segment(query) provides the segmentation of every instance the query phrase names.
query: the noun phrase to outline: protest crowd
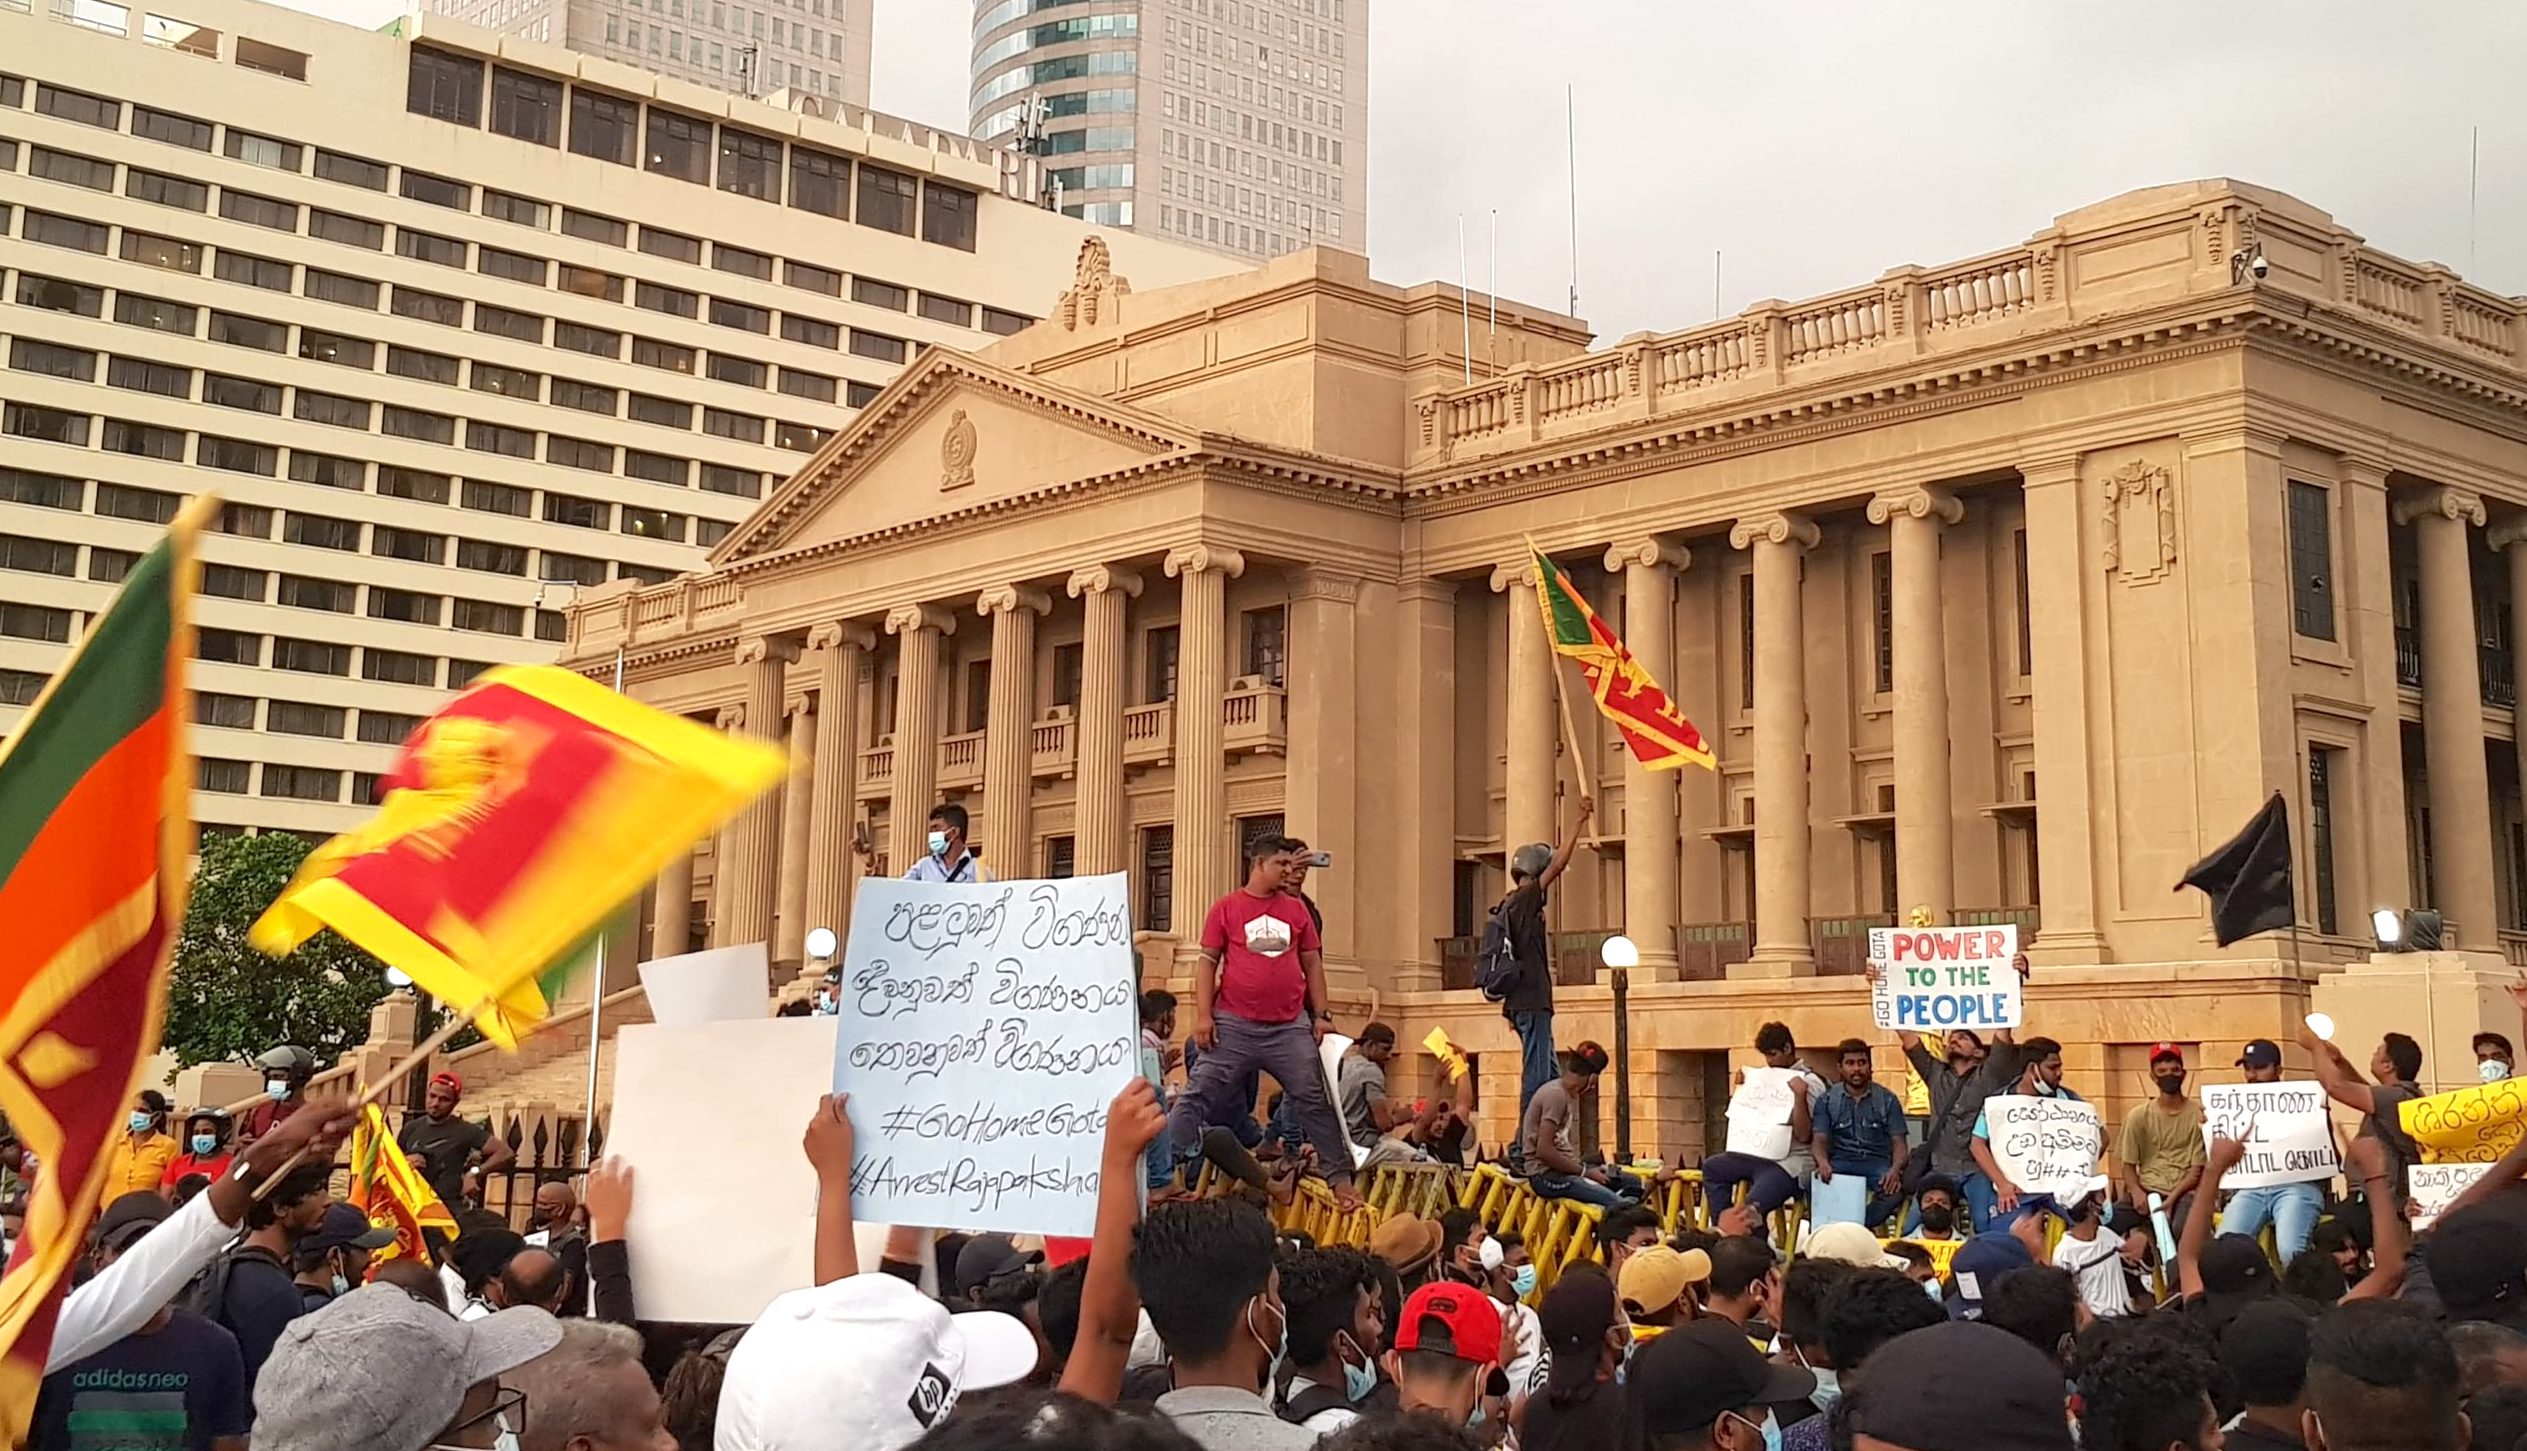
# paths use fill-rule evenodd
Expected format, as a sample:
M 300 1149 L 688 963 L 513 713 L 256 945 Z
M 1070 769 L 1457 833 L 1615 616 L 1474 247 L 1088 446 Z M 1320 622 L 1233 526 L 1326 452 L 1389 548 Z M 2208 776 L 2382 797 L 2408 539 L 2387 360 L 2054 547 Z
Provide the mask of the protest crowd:
M 1861 1451 L 2516 1448 L 2527 1436 L 2527 1142 L 2449 1201 L 2424 1204 L 2405 1184 L 2423 1154 L 2398 1118 L 2422 1068 L 2413 1039 L 2389 1033 L 2364 1070 L 2309 1030 L 2307 1106 L 2358 1113 L 2358 1135 L 2317 1155 L 2249 1155 L 2274 1134 L 2211 1109 L 2179 1044 L 2151 1050 L 2153 1094 L 2109 1138 L 2050 1038 L 2009 1029 L 1897 1035 L 1931 1108 L 1909 1118 L 1861 1039 L 1804 1049 L 1792 1024 L 1765 1023 L 1735 1087 L 1728 1147 L 1695 1163 L 1611 1164 L 1577 1146 L 1610 1065 L 1594 1042 L 1558 1044 L 1547 1075 L 1529 1071 L 1516 1141 L 1488 1147 L 1474 1137 L 1465 1063 L 1442 1038 L 1422 1046 L 1446 1091 L 1414 1103 L 1389 1091 L 1398 1037 L 1385 1023 L 1339 1024 L 1327 1009 L 1304 843 L 1268 837 L 1204 925 L 1205 966 L 1189 997 L 1143 992 L 1138 1072 L 1104 1114 L 1092 1236 L 1076 1238 L 895 1226 L 867 1256 L 852 1214 L 857 1134 L 844 1094 L 794 1106 L 816 1191 L 811 1277 L 742 1325 L 644 1319 L 632 1288 L 633 1175 L 614 1160 L 536 1190 L 523 1225 L 480 1207 L 482 1176 L 507 1154 L 442 1074 L 393 1140 L 354 1149 L 362 1208 L 334 1197 L 336 1158 L 357 1117 L 306 1101 L 309 1057 L 287 1046 L 265 1056 L 266 1098 L 244 1115 L 205 1107 L 176 1122 L 155 1090 L 135 1099 L 76 1286 L 63 1303 L 28 1446 L 363 1451 L 485 1446 L 530 1451 L 945 1451 L 949 1448 L 1638 1451 L 1855 1447 Z M 1552 1018 L 1533 937 L 1568 847 L 1521 852 L 1497 941 L 1514 981 L 1498 996 L 1528 1051 Z M 2282 1084 L 2281 1047 L 2258 1039 L 2235 1062 L 2236 1085 Z M 2510 1043 L 2490 1033 L 2477 1044 L 2486 1083 L 2508 1074 Z M 1351 1039 L 1333 1074 L 1316 1067 L 1327 1034 Z M 836 1012 L 837 971 L 814 1010 Z

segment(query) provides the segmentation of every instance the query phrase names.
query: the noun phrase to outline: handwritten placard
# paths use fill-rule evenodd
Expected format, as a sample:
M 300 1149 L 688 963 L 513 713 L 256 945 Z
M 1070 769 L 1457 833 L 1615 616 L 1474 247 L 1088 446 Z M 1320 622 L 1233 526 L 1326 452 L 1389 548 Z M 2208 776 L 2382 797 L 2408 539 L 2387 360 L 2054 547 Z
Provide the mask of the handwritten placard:
M 2505 1155 L 2527 1131 L 2527 1082 L 2504 1080 L 2406 1101 L 2400 1108 L 2400 1122 L 2430 1162 L 2492 1162 Z
M 1796 1106 L 1791 1081 L 1799 1076 L 1796 1069 L 1754 1067 L 1743 1070 L 1743 1080 L 1728 1106 L 1727 1151 L 1778 1161 L 1789 1154 L 1792 1146 L 1791 1119 Z
M 2215 1136 L 2240 1140 L 2245 1156 L 2224 1178 L 2225 1187 L 2243 1189 L 2330 1179 L 2340 1170 L 2330 1126 L 2327 1096 L 2320 1085 L 2309 1083 L 2205 1085 L 2201 1090 L 2206 1148 Z
M 2018 951 L 2017 927 L 2011 923 L 1990 926 L 1931 928 L 1871 928 L 1869 955 L 1882 969 L 1872 989 L 1872 1009 L 1878 1028 L 1937 1033 L 1962 1026 L 1986 1033 L 1995 1028 L 2019 1026 L 2023 1012 L 2022 983 L 2013 963 Z
M 2067 1204 L 2092 1189 L 2103 1144 L 2103 1126 L 2095 1107 L 2083 1101 L 2028 1095 L 1995 1095 L 1986 1101 L 1990 1150 L 2003 1173 L 2024 1193 L 2050 1194 Z
M 2411 1166 L 2407 1176 L 2410 1218 L 2415 1230 L 2426 1229 L 2445 1212 L 2457 1197 L 2483 1177 L 2493 1166 L 2486 1162 L 2448 1162 Z
M 833 1085 L 848 1095 L 857 1151 L 853 1171 L 854 1216 L 887 1223 L 1074 1236 L 1092 1234 L 1107 1105 L 1138 1070 L 1136 989 L 1125 876 L 937 885 L 869 877 L 860 884 L 840 989 Z

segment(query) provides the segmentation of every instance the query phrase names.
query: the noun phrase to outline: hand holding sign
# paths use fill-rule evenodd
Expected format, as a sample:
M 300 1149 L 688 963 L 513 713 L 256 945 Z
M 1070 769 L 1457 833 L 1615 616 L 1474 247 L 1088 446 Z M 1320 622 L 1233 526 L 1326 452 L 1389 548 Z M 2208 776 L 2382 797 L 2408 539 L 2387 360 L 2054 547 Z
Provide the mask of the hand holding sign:
M 1797 1100 L 1806 1087 L 1796 1069 L 1758 1067 L 1742 1070 L 1742 1083 L 1728 1105 L 1727 1151 L 1778 1161 L 1791 1152 L 1791 1123 Z
M 2217 1138 L 2235 1139 L 2244 1146 L 2243 1156 L 2226 1183 L 2236 1190 L 2331 1179 L 2337 1168 L 2325 1091 L 2313 1082 L 2290 1083 L 2206 1085 L 2201 1089 L 2206 1144 Z
M 854 1134 L 846 1112 L 849 1097 L 846 1093 L 821 1095 L 803 1135 L 802 1150 L 821 1181 L 831 1183 L 842 1182 L 849 1174 L 854 1154 Z

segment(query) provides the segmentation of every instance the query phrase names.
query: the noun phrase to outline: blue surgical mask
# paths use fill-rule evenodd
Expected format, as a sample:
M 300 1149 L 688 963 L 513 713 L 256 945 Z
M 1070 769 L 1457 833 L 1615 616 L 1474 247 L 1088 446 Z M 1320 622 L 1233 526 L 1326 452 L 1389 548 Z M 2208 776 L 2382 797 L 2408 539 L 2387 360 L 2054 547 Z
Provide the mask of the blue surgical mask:
M 1471 1431 L 1476 1431 L 1483 1426 L 1486 1420 L 1486 1414 L 1484 1406 L 1478 1398 L 1466 1421 L 1466 1430 Z
M 813 1010 L 816 1016 L 837 1016 L 839 1011 L 838 1001 L 830 991 L 820 991 L 815 996 Z
M 1522 1301 L 1534 1293 L 1538 1278 L 1537 1268 L 1532 1264 L 1518 1266 L 1512 1273 L 1511 1286 L 1515 1296 Z
M 1782 1451 L 1782 1434 L 1776 1418 L 1768 1408 L 1759 1427 L 1766 1451 Z M 1752 1418 L 1735 1412 L 1725 1413 L 1728 1418 L 1750 1426 L 1759 1426 Z
M 1616 1371 L 1615 1382 L 1619 1387 L 1627 1382 L 1629 1368 L 1633 1361 L 1639 1342 L 1636 1338 L 1631 1337 L 1627 1332 L 1620 1359 Z
M 1377 1377 L 1374 1368 L 1367 1364 L 1355 1364 L 1347 1357 L 1342 1360 L 1345 1393 L 1348 1401 L 1356 1405 L 1365 1400 L 1376 1389 Z M 1346 1332 L 1342 1338 L 1355 1354 L 1364 1354 Z
M 2487 1059 L 2478 1063 L 2478 1078 L 2485 1083 L 2499 1082 L 2511 1077 L 2511 1067 L 2497 1059 Z
M 350 1285 L 346 1277 L 337 1273 L 331 1276 L 331 1292 L 336 1298 L 349 1293 Z
M 1818 1386 L 1810 1398 L 1820 1411 L 1830 1411 L 1840 1396 L 1838 1373 L 1835 1369 L 1809 1367 L 1816 1378 Z
M 1935 1303 L 1944 1303 L 1944 1298 L 1941 1281 L 1935 1277 L 1924 1282 L 1923 1287 L 1929 1299 Z
M 2037 1094 L 2044 1096 L 2056 1096 L 2059 1090 L 2056 1085 L 2038 1076 L 2034 1084 Z
M 214 1153 L 218 1145 L 218 1138 L 212 1134 L 194 1134 L 188 1142 L 192 1154 L 196 1157 L 206 1157 Z
M 946 832 L 932 831 L 927 834 L 927 848 L 932 857 L 944 857 L 949 849 L 949 840 Z
M 267 1080 L 265 1091 L 268 1099 L 275 1102 L 285 1101 L 290 1095 L 290 1083 L 285 1079 Z
M 1247 1313 L 1247 1329 L 1259 1345 L 1267 1349 L 1270 1355 L 1268 1370 L 1263 1387 L 1277 1386 L 1287 1350 L 1287 1313 L 1282 1311 L 1277 1336 L 1268 1342 L 1255 1328 L 1254 1308 L 1264 1302 L 1259 1299 L 1249 1302 Z
M 128 1127 L 130 1132 L 136 1134 L 148 1132 L 152 1124 L 152 1116 L 144 1111 L 135 1110 L 128 1116 Z

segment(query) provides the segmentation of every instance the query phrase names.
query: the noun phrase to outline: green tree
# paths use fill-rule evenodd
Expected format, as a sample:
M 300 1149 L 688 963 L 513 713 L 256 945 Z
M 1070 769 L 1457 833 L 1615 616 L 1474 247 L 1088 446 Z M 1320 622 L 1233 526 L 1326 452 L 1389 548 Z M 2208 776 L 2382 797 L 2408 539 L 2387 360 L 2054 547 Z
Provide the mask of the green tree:
M 211 838 L 204 843 L 174 961 L 163 1043 L 183 1064 L 248 1059 L 280 1043 L 298 1044 L 328 1063 L 366 1039 L 370 1010 L 388 991 L 381 963 L 328 929 L 284 959 L 270 959 L 249 945 L 247 931 L 287 885 L 310 849 L 305 840 L 282 831 Z

